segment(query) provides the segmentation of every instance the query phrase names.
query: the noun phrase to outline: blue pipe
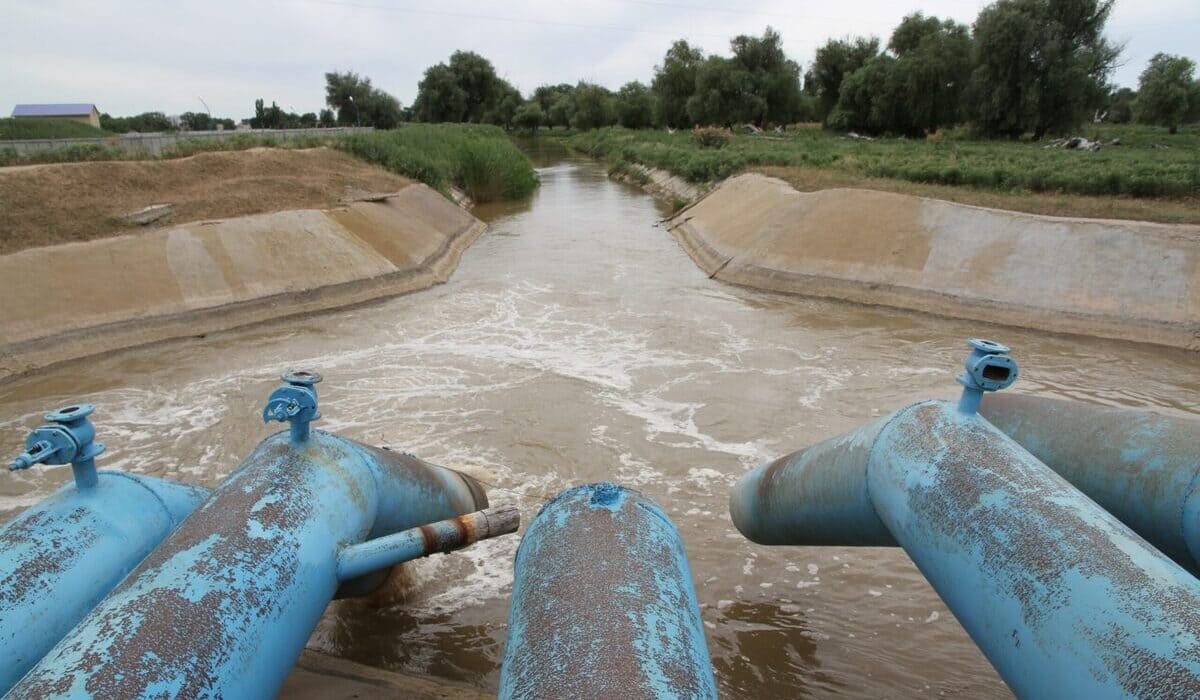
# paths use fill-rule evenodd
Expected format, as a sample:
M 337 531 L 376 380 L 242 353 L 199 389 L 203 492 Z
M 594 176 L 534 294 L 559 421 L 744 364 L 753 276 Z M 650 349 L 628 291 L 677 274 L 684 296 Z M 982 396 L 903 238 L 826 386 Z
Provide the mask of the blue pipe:
M 339 571 L 340 556 L 363 541 L 479 510 L 488 502 L 478 483 L 454 471 L 429 464 L 409 455 L 375 449 L 328 433 L 313 430 L 297 445 L 291 431 L 266 438 L 194 513 L 13 688 L 10 698 L 73 697 L 271 697 L 277 692 L 326 607 L 342 584 L 353 583 L 359 569 Z
M 517 552 L 506 648 L 500 678 L 499 698 L 716 698 L 715 682 L 683 542 L 669 518 L 654 502 L 636 492 L 607 482 L 568 489 L 546 504 L 529 526 Z
M 989 395 L 980 408 L 981 415 L 1081 491 L 1181 565 L 1200 572 L 1200 454 L 1200 421 L 1157 414 L 1148 411 L 1114 408 L 1022 395 Z
M 901 545 L 1011 688 L 1019 697 L 1197 697 L 1200 685 L 1200 583 L 978 415 L 963 412 L 955 403 L 935 401 L 914 404 L 869 425 L 747 473 L 734 489 L 730 505 L 733 522 L 748 538 L 763 544 Z M 846 539 L 838 540 L 837 528 L 846 528 Z
M 141 475 L 95 470 L 95 459 L 104 447 L 92 441 L 96 431 L 87 417 L 93 408 L 80 404 L 46 414 L 49 423 L 30 433 L 26 452 L 15 460 L 13 468 L 27 468 L 37 463 L 72 464 L 76 482 L 64 486 L 0 528 L 0 695 L 8 690 L 207 497 L 208 490 Z

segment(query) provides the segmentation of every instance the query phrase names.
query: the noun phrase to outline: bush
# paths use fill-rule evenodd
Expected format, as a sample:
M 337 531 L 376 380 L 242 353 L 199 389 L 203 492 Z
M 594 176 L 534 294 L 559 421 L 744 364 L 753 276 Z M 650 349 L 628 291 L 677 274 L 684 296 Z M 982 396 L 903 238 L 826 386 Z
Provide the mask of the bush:
M 695 127 L 692 132 L 692 139 L 703 148 L 714 148 L 719 149 L 729 144 L 732 139 L 732 133 L 726 129 L 711 127 Z
M 502 130 L 494 126 L 458 124 L 407 124 L 393 130 L 343 136 L 334 142 L 335 147 L 363 160 L 376 164 L 398 174 L 420 181 L 447 195 L 452 185 L 461 188 L 476 202 L 519 198 L 529 195 L 537 186 L 537 177 L 531 162 L 507 137 Z

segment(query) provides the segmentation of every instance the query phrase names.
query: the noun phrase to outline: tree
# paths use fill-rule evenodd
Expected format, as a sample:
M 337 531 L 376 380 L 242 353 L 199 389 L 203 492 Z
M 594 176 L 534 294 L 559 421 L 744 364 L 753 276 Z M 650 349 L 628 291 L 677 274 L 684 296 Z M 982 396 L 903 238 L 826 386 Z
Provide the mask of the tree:
M 484 115 L 500 100 L 502 88 L 500 79 L 490 61 L 480 55 L 473 52 L 457 51 L 451 55 L 449 66 L 456 77 L 461 89 L 466 93 L 468 101 L 465 121 L 479 123 L 484 122 Z
M 545 121 L 545 114 L 540 105 L 536 100 L 532 99 L 523 104 L 517 109 L 513 119 L 514 126 L 519 129 L 530 132 L 535 132 Z
M 830 114 L 827 121 L 832 128 L 878 133 L 888 132 L 905 135 L 917 135 L 922 131 L 908 107 L 908 98 L 900 65 L 903 60 L 884 54 L 872 58 L 863 66 L 846 77 L 841 85 L 838 105 Z
M 799 65 L 784 54 L 781 35 L 769 26 L 761 38 L 741 34 L 730 41 L 735 69 L 748 75 L 738 77 L 738 82 L 745 86 L 748 101 L 743 112 L 744 119 L 760 126 L 767 122 L 785 124 L 797 120 L 801 107 L 801 78 Z
M 146 112 L 130 117 L 113 117 L 107 113 L 101 114 L 99 120 L 102 129 L 115 133 L 125 133 L 132 132 L 141 133 L 164 132 L 174 131 L 175 128 L 170 119 L 162 112 Z
M 998 0 L 979 13 L 973 28 L 975 43 L 975 66 L 968 91 L 968 112 L 981 133 L 1014 137 L 1031 130 L 1037 139 L 1048 133 L 1063 133 L 1076 127 L 1105 101 L 1107 79 L 1121 50 L 1103 38 L 1103 28 L 1112 10 L 1114 0 Z
M 766 102 L 761 96 L 754 94 L 751 74 L 743 69 L 733 59 L 711 56 L 702 64 L 697 74 L 695 93 L 688 99 L 688 115 L 694 124 L 731 126 L 736 122 L 750 121 L 765 110 Z
M 454 71 L 447 64 L 437 64 L 427 69 L 418 87 L 418 94 L 413 104 L 413 114 L 416 121 L 437 123 L 446 122 L 465 122 L 468 108 L 469 98 L 464 89 L 459 85 Z
M 1185 121 L 1194 107 L 1192 101 L 1196 99 L 1196 87 L 1194 81 L 1195 63 L 1186 57 L 1157 53 L 1139 77 L 1138 95 L 1134 108 L 1138 121 L 1168 127 L 1169 133 L 1176 134 L 1179 125 Z
M 612 125 L 615 120 L 614 100 L 610 91 L 599 85 L 583 82 L 579 82 L 573 92 L 572 98 L 573 106 L 569 124 L 575 129 L 586 130 Z
M 255 115 L 250 121 L 251 128 L 262 129 L 277 129 L 285 127 L 284 111 L 273 101 L 270 107 L 265 107 L 264 103 L 264 99 L 260 98 L 255 101 Z
M 569 98 L 574 89 L 574 85 L 563 83 L 556 85 L 544 85 L 536 88 L 531 99 L 535 100 L 539 105 L 543 112 L 548 113 L 556 101 L 565 96 Z
M 493 102 L 485 113 L 483 118 L 484 122 L 497 125 L 507 129 L 511 128 L 513 124 L 513 119 L 517 111 L 523 103 L 523 99 L 519 91 L 505 80 L 499 78 L 496 86 L 497 94 L 493 97 Z
M 905 114 L 899 121 L 888 126 L 887 131 L 916 135 L 959 123 L 962 117 L 962 98 L 971 74 L 972 45 L 967 26 L 950 21 L 915 13 L 904 18 L 891 37 L 889 48 L 898 59 L 889 69 L 893 71 L 890 80 L 900 104 L 895 106 Z
M 215 123 L 207 113 L 185 112 L 180 115 L 180 122 L 184 129 L 191 131 L 206 131 L 215 128 Z
M 574 111 L 574 91 L 573 88 L 571 94 L 562 95 L 556 99 L 547 112 L 546 117 L 546 122 L 549 127 L 559 126 L 566 127 L 570 126 Z
M 349 71 L 345 73 L 331 72 L 325 73 L 326 85 L 326 103 L 329 108 L 336 110 L 338 123 L 353 125 L 362 121 L 361 116 L 362 110 L 368 99 L 373 88 L 369 78 L 362 78 L 356 74 Z
M 395 97 L 372 86 L 370 79 L 351 72 L 343 73 L 331 72 L 325 74 L 326 82 L 326 104 L 337 112 L 337 123 L 344 125 L 366 125 L 384 129 L 393 128 L 399 124 L 402 112 L 400 103 Z
M 675 42 L 667 52 L 661 66 L 656 66 L 651 88 L 657 100 L 659 111 L 656 121 L 669 127 L 679 128 L 689 126 L 688 101 L 695 94 L 697 74 L 701 65 L 705 60 L 701 50 L 693 49 L 686 41 L 681 40 Z
M 616 112 L 618 121 L 623 127 L 631 129 L 640 129 L 649 127 L 653 124 L 654 116 L 654 108 L 653 97 L 649 89 L 644 84 L 635 81 L 626 84 L 618 92 L 616 98 Z
M 336 120 L 333 111 L 327 108 L 319 111 L 318 122 L 319 127 L 326 128 L 332 127 L 336 125 Z
M 415 120 L 427 122 L 460 122 L 509 124 L 521 101 L 519 93 L 508 83 L 499 77 L 490 61 L 475 52 L 455 51 L 447 63 L 440 63 L 428 68 L 418 87 L 418 94 L 412 106 Z
M 825 120 L 838 102 L 842 82 L 846 76 L 859 69 L 879 53 L 879 40 L 875 38 L 858 38 L 852 39 L 848 37 L 840 40 L 831 40 L 817 50 L 813 63 L 805 74 L 804 90 L 816 99 L 816 115 L 818 119 Z
M 1133 108 L 1137 95 L 1135 91 L 1126 87 L 1114 89 L 1110 92 L 1105 108 L 1106 121 L 1118 124 L 1130 123 L 1133 119 Z

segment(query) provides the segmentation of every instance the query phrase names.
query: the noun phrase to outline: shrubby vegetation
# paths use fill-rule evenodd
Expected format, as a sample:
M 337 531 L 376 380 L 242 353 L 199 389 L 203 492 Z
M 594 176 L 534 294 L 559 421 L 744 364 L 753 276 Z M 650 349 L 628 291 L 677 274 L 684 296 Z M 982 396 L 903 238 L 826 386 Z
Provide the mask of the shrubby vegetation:
M 334 141 L 335 147 L 359 158 L 424 183 L 444 193 L 452 186 L 460 187 L 476 202 L 525 197 L 537 187 L 537 178 L 530 161 L 507 137 L 501 129 L 487 125 L 425 125 L 411 124 L 393 130 L 343 136 Z
M 815 128 L 791 130 L 783 136 L 736 135 L 722 148 L 715 148 L 697 133 L 603 129 L 574 135 L 569 141 L 573 146 L 611 162 L 635 163 L 663 169 L 698 183 L 722 179 L 751 166 L 780 166 L 837 170 L 861 177 L 894 179 L 911 182 L 959 186 L 996 191 L 1054 192 L 1085 195 L 1126 195 L 1136 197 L 1194 197 L 1200 195 L 1200 164 L 1194 155 L 1200 147 L 1200 127 L 1187 127 L 1168 148 L 1161 148 L 1165 131 L 1149 127 L 1107 126 L 1094 136 L 1110 140 L 1120 137 L 1123 146 L 1094 152 L 1048 149 L 1031 142 L 975 140 L 961 131 L 939 141 L 846 139 Z

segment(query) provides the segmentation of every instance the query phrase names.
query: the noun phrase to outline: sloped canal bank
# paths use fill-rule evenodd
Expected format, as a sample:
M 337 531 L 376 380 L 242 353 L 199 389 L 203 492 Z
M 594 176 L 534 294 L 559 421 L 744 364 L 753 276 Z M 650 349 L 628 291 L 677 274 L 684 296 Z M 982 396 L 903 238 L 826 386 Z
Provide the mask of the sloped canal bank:
M 299 366 L 323 371 L 321 427 L 475 473 L 488 482 L 494 505 L 520 505 L 527 523 L 545 498 L 572 484 L 611 478 L 642 490 L 670 512 L 686 542 L 721 690 L 728 698 L 793 695 L 1005 697 L 1009 692 L 901 550 L 759 547 L 738 536 L 727 515 L 728 488 L 746 469 L 860 424 L 916 399 L 958 395 L 953 378 L 966 336 L 994 337 L 1012 346 L 1023 366 L 1018 391 L 1189 414 L 1200 414 L 1194 356 L 1182 351 L 1017 330 L 880 308 L 765 293 L 709 280 L 656 222 L 668 212 L 636 189 L 608 180 L 600 166 L 557 152 L 538 152 L 542 187 L 528 202 L 480 206 L 474 213 L 492 226 L 464 255 L 458 270 L 446 285 L 371 305 L 116 354 L 35 374 L 0 388 L 0 443 L 15 448 L 43 410 L 72 401 L 92 402 L 109 450 L 101 464 L 211 485 L 227 474 L 265 433 L 257 411 L 282 370 Z M 331 607 L 309 646 L 363 663 L 495 690 L 503 644 L 516 538 L 501 538 L 414 565 L 390 604 L 340 603 Z M 22 472 L 0 482 L 0 517 L 7 517 L 68 477 L 66 469 Z

